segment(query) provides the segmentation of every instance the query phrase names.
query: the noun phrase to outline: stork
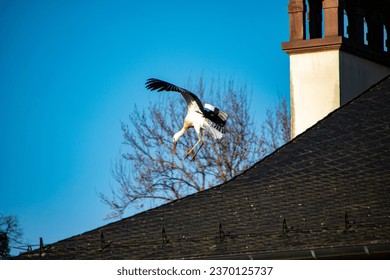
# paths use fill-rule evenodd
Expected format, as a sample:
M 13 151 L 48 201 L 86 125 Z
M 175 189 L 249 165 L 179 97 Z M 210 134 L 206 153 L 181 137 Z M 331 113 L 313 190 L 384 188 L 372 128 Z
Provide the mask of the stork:
M 204 131 L 208 131 L 214 139 L 220 139 L 223 135 L 225 131 L 225 126 L 228 116 L 227 114 L 214 106 L 209 104 L 202 105 L 202 103 L 198 97 L 193 93 L 185 89 L 164 81 L 157 79 L 151 78 L 146 81 L 146 88 L 150 90 L 157 90 L 158 92 L 165 91 L 172 91 L 181 93 L 187 104 L 187 112 L 182 129 L 173 135 L 173 145 L 172 154 L 175 154 L 178 140 L 189 128 L 193 127 L 197 133 L 198 139 L 197 143 L 187 152 L 185 158 L 189 156 L 200 143 L 200 146 L 192 158 L 193 161 L 197 154 L 204 144 Z

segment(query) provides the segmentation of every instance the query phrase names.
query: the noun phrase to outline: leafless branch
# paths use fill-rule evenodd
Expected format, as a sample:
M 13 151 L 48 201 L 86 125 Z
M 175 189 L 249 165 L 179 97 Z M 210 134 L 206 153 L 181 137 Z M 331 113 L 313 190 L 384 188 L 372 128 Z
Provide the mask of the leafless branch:
M 122 216 L 128 207 L 135 207 L 142 208 L 146 201 L 155 205 L 172 201 L 189 194 L 207 189 L 214 185 L 225 182 L 242 172 L 268 153 L 282 144 L 289 140 L 289 113 L 286 100 L 282 98 L 273 109 L 268 110 L 266 120 L 262 127 L 262 134 L 257 132 L 254 120 L 250 113 L 250 99 L 247 87 L 235 84 L 233 79 L 223 82 L 219 80 L 211 80 L 209 88 L 201 77 L 195 84 L 189 79 L 187 87 L 202 99 L 228 112 L 229 118 L 226 127 L 226 134 L 222 139 L 216 140 L 209 138 L 193 162 L 185 158 L 186 151 L 195 144 L 197 137 L 193 130 L 189 130 L 178 142 L 176 155 L 171 154 L 173 134 L 182 127 L 185 114 L 185 104 L 179 94 L 160 93 L 156 98 L 156 102 L 151 102 L 147 108 L 141 111 L 135 106 L 129 117 L 129 124 L 123 123 L 121 125 L 125 145 L 128 149 L 117 160 L 112 169 L 112 175 L 115 183 L 111 188 L 111 198 L 101 192 L 99 195 L 103 203 L 107 204 L 113 211 L 106 217 L 113 218 Z

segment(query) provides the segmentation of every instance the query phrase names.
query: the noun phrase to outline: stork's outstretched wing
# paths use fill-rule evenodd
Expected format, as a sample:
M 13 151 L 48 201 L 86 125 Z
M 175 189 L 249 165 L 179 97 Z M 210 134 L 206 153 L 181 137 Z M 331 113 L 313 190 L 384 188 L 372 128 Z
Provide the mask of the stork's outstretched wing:
M 204 113 L 204 109 L 202 103 L 198 97 L 193 93 L 183 88 L 179 87 L 175 85 L 158 79 L 152 78 L 151 78 L 147 80 L 146 84 L 146 88 L 150 90 L 157 90 L 158 92 L 165 91 L 173 91 L 181 93 L 184 98 L 186 101 L 188 107 L 195 106 L 199 107 L 199 109 Z

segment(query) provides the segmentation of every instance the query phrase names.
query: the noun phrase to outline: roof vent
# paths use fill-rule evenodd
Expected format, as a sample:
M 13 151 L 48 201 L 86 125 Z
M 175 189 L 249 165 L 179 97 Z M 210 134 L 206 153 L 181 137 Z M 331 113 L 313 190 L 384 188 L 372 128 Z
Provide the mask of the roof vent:
M 284 237 L 288 232 L 289 231 L 287 225 L 285 217 L 283 220 L 282 229 L 282 237 Z
M 225 237 L 225 234 L 223 230 L 222 225 L 223 224 L 219 223 L 219 235 L 220 241 L 224 241 Z
M 162 238 L 163 244 L 165 244 L 169 243 L 169 239 L 167 237 L 164 226 L 162 229 Z

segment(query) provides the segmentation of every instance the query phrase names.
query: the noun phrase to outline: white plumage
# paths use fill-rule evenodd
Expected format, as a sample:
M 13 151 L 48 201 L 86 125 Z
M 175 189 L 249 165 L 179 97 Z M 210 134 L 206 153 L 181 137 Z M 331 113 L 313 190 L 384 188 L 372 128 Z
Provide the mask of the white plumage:
M 220 139 L 223 135 L 225 131 L 225 126 L 228 116 L 227 114 L 214 106 L 209 104 L 203 105 L 197 96 L 191 92 L 187 90 L 161 80 L 152 78 L 147 80 L 146 85 L 146 89 L 161 91 L 173 91 L 181 93 L 187 104 L 187 112 L 182 129 L 173 136 L 174 144 L 171 154 L 175 154 L 178 139 L 190 128 L 193 127 L 198 135 L 198 142 L 187 152 L 186 157 L 192 153 L 195 148 L 201 143 L 201 145 L 192 158 L 194 159 L 204 143 L 204 130 L 208 131 L 211 136 L 216 139 Z

